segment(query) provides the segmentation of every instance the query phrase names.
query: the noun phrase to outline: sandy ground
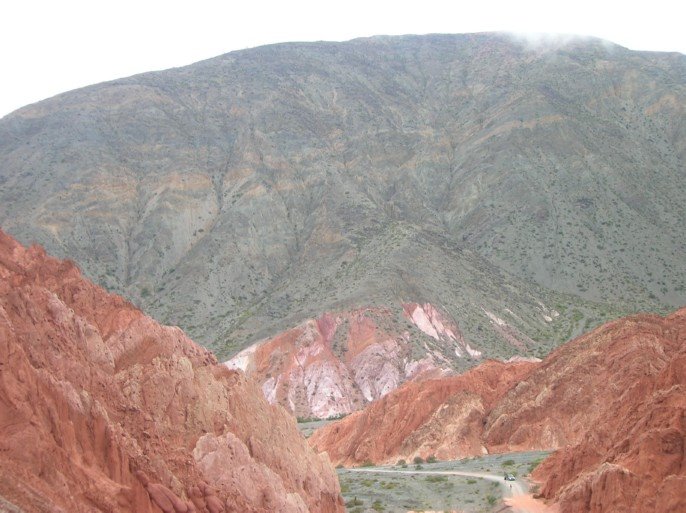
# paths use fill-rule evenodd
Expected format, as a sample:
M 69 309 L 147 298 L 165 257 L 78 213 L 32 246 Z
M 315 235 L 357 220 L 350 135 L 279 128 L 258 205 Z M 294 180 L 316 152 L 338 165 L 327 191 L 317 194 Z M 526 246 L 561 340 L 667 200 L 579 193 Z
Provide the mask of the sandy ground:
M 549 506 L 539 500 L 534 499 L 532 495 L 525 494 L 523 495 L 514 495 L 504 499 L 505 503 L 510 507 L 513 512 L 520 513 L 559 513 L 559 509 L 554 506 Z

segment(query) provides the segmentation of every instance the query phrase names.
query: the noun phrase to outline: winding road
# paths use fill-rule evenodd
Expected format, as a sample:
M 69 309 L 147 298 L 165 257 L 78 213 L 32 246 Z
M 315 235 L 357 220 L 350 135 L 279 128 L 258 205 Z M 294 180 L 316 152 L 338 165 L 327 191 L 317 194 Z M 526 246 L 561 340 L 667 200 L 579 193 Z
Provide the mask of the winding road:
M 501 489 L 505 502 L 513 513 L 552 513 L 552 510 L 540 501 L 536 500 L 527 493 L 527 488 L 523 482 L 519 481 L 505 481 L 503 477 L 487 473 L 456 471 L 435 471 L 429 470 L 423 471 L 382 469 L 364 468 L 347 468 L 348 472 L 386 473 L 393 474 L 430 475 L 451 475 L 480 478 L 496 482 L 502 485 Z

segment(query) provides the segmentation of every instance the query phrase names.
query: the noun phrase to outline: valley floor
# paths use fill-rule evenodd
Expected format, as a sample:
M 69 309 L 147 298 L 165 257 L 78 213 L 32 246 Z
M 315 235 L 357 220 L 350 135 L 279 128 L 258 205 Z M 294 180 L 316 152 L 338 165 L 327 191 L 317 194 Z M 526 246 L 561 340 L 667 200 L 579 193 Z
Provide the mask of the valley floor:
M 532 498 L 530 494 L 530 485 L 526 477 L 548 453 L 538 451 L 484 456 L 454 461 L 448 461 L 417 465 L 412 462 L 389 467 L 369 467 L 345 469 L 338 469 L 341 486 L 348 512 L 357 513 L 380 511 L 404 513 L 410 511 L 457 511 L 472 513 L 509 512 L 524 513 L 543 513 L 548 511 L 543 503 Z M 516 481 L 504 481 L 505 473 L 516 475 Z

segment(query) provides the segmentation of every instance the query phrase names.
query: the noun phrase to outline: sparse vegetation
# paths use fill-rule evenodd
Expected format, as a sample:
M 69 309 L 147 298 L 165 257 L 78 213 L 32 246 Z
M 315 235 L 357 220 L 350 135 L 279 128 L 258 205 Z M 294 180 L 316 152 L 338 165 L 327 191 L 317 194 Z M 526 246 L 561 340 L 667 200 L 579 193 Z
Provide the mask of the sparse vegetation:
M 502 456 L 488 456 L 472 458 L 452 462 L 438 461 L 430 467 L 425 466 L 419 470 L 420 474 L 395 474 L 368 472 L 357 472 L 346 469 L 337 470 L 346 503 L 355 498 L 364 501 L 364 505 L 348 507 L 349 512 L 359 507 L 367 511 L 372 510 L 372 505 L 376 500 L 388 511 L 429 510 L 436 511 L 457 509 L 476 512 L 490 512 L 499 499 L 502 486 L 500 479 L 496 481 L 458 476 L 430 474 L 431 470 L 460 470 L 480 472 L 488 472 L 499 475 L 504 461 L 513 460 L 513 464 L 508 466 L 508 472 L 516 472 L 523 473 L 536 459 L 542 459 L 543 454 L 539 452 Z M 496 501 L 492 506 L 488 502 L 487 496 L 496 497 Z M 399 461 L 389 469 L 402 470 Z
M 489 154 L 486 167 L 471 158 L 461 164 L 460 177 L 438 172 L 446 158 L 441 149 L 427 146 L 420 165 L 408 166 L 412 151 L 434 127 L 420 112 L 445 110 L 445 97 L 456 94 L 459 80 L 445 83 L 447 89 L 419 87 L 412 73 L 420 53 L 427 59 L 425 82 L 440 80 L 440 68 L 464 74 L 466 59 L 449 53 L 429 36 L 416 42 L 433 51 L 392 53 L 399 66 L 388 68 L 390 45 L 373 56 L 375 80 L 359 80 L 369 70 L 355 69 L 354 46 L 344 42 L 337 48 L 348 72 L 338 73 L 339 60 L 326 61 L 319 85 L 310 84 L 302 59 L 322 59 L 314 48 L 292 48 L 282 56 L 293 71 L 293 82 L 264 83 L 271 93 L 229 100 L 219 93 L 228 86 L 220 67 L 186 68 L 187 80 L 166 82 L 170 72 L 157 73 L 154 80 L 172 91 L 162 108 L 155 97 L 144 98 L 143 107 L 153 118 L 136 116 L 130 100 L 104 107 L 119 112 L 114 118 L 88 120 L 91 131 L 110 134 L 126 174 L 156 167 L 156 152 L 142 152 L 137 144 L 151 123 L 196 135 L 211 149 L 225 145 L 222 113 L 234 109 L 237 134 L 252 126 L 258 132 L 281 122 L 292 128 L 255 141 L 254 151 L 266 162 L 280 161 L 285 168 L 266 183 L 260 172 L 230 181 L 228 175 L 251 164 L 238 155 L 230 168 L 220 169 L 212 156 L 197 172 L 217 185 L 216 204 L 209 208 L 194 195 L 166 192 L 150 204 L 152 194 L 175 176 L 164 168 L 139 186 L 139 202 L 131 213 L 103 186 L 78 201 L 66 194 L 41 203 L 42 187 L 26 189 L 11 176 L 32 176 L 58 185 L 65 176 L 79 189 L 87 178 L 85 170 L 102 169 L 102 140 L 75 141 L 56 123 L 36 122 L 45 128 L 35 147 L 12 142 L 25 140 L 22 125 L 6 124 L 8 144 L 2 153 L 5 219 L 25 219 L 25 230 L 43 233 L 45 219 L 53 218 L 63 239 L 48 242 L 48 250 L 70 249 L 89 275 L 106 277 L 106 286 L 135 296 L 142 274 L 156 297 L 150 312 L 192 331 L 190 335 L 226 359 L 240 348 L 327 311 L 371 304 L 397 305 L 400 298 L 416 295 L 439 298 L 469 340 L 489 356 L 508 357 L 514 353 L 480 310 L 487 303 L 502 318 L 510 308 L 517 314 L 504 320 L 541 345 L 530 352 L 542 356 L 555 345 L 608 319 L 608 310 L 618 314 L 641 310 L 661 310 L 684 302 L 683 175 L 675 141 L 664 130 L 679 123 L 678 112 L 660 111 L 652 123 L 626 109 L 620 98 L 602 97 L 596 117 L 583 114 L 590 101 L 596 99 L 598 82 L 614 80 L 609 71 L 594 68 L 570 90 L 565 79 L 549 83 L 549 94 L 568 100 L 570 113 L 559 127 L 538 126 L 539 136 L 520 139 L 522 124 L 536 123 L 538 104 L 525 95 L 513 114 L 513 100 L 547 76 L 550 61 L 535 59 L 505 92 L 494 94 L 496 85 L 483 80 L 490 70 L 475 70 L 494 103 L 486 116 L 471 98 L 468 107 L 450 112 L 451 122 L 442 127 L 447 141 L 464 141 L 463 155 Z M 379 107 L 342 120 L 336 129 L 345 151 L 323 149 L 316 128 L 331 113 L 316 101 L 321 90 L 356 90 L 366 104 Z M 636 55 L 621 63 L 632 71 L 633 90 L 670 91 L 681 70 L 666 59 Z M 202 82 L 213 99 L 201 128 L 183 99 Z M 167 149 L 169 161 L 184 162 L 199 157 L 196 137 L 180 140 Z M 591 67 L 591 50 L 578 49 L 572 63 L 569 55 L 557 54 L 562 70 Z M 517 137 L 464 137 L 466 128 L 483 124 Z M 285 64 L 268 52 L 256 49 L 268 77 Z M 244 86 L 255 79 L 250 67 L 237 67 L 230 81 Z M 407 93 L 401 96 L 372 84 L 389 76 Z M 569 146 L 596 156 L 581 172 Z M 538 301 L 556 307 L 559 316 L 544 322 Z M 128 234 L 120 232 L 122 215 L 139 219 Z M 480 55 L 480 41 L 465 46 L 465 55 Z M 57 147 L 68 159 L 58 167 L 51 160 Z M 395 125 L 398 118 L 417 126 L 409 131 Z M 39 203 L 46 209 L 40 216 L 28 215 Z M 398 279 L 392 270 L 404 269 L 409 279 Z M 321 220 L 314 232 L 304 219 Z M 472 363 L 455 357 L 457 370 Z M 169 110 L 179 113 L 172 121 L 163 115 Z M 569 316 L 574 309 L 583 315 L 579 320 Z M 80 226 L 60 219 L 82 219 Z M 84 215 L 87 207 L 103 215 Z M 340 337 L 334 350 L 344 351 Z M 24 167 L 31 157 L 31 173 Z
M 430 475 L 425 478 L 427 482 L 434 483 L 440 483 L 448 481 L 446 476 L 444 476 Z
M 346 502 L 345 504 L 348 508 L 356 506 L 360 506 L 364 504 L 364 501 L 361 500 L 356 497 L 354 497 L 354 498 Z

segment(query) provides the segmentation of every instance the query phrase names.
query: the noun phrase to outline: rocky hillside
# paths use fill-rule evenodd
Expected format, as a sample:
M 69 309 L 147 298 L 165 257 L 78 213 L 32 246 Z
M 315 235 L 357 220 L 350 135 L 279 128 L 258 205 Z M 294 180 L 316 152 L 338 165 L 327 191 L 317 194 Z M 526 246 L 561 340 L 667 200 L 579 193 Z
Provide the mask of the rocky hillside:
M 337 478 L 327 458 L 314 455 L 298 432 L 291 416 L 280 408 L 268 405 L 257 387 L 242 374 L 218 364 L 212 354 L 190 341 L 179 328 L 161 326 L 118 296 L 108 294 L 82 278 L 74 263 L 52 259 L 38 246 L 27 249 L 0 231 L 0 511 L 36 512 L 181 513 L 261 512 L 343 512 Z
M 536 364 L 528 362 L 506 363 L 495 361 L 488 361 L 460 375 L 408 384 L 372 403 L 365 409 L 316 431 L 309 440 L 316 450 L 327 453 L 335 464 L 354 465 L 369 461 L 376 463 L 394 464 L 400 459 L 411 461 L 416 455 L 424 458 L 433 455 L 440 459 L 458 459 L 465 456 L 479 455 L 488 452 L 482 439 L 484 418 L 505 394 L 528 376 Z
M 358 464 L 368 460 L 389 463 L 418 456 L 454 459 L 481 453 L 537 449 L 559 449 L 536 469 L 536 477 L 543 482 L 542 495 L 560 504 L 562 512 L 588 511 L 596 513 L 613 511 L 644 512 L 683 511 L 686 507 L 686 464 L 684 458 L 686 431 L 686 308 L 666 317 L 640 315 L 609 323 L 557 349 L 541 363 L 513 363 L 487 362 L 462 375 L 406 385 L 360 411 L 315 432 L 309 442 L 320 450 L 327 451 L 335 463 Z
M 587 399 L 587 409 L 571 416 L 573 436 L 568 437 L 569 445 L 552 455 L 537 469 L 536 476 L 545 483 L 541 494 L 560 503 L 562 511 L 586 511 L 593 513 L 624 511 L 629 513 L 686 511 L 686 384 L 686 308 L 664 319 L 645 316 L 611 326 L 586 343 L 603 355 L 587 359 L 588 366 L 576 366 L 575 374 L 597 368 L 606 379 L 605 383 L 593 378 L 595 393 Z M 589 390 L 584 385 L 574 392 L 573 379 L 561 380 L 557 382 L 570 383 L 565 389 L 554 391 L 563 397 L 556 410 L 551 400 L 542 399 L 542 406 L 555 415 L 569 409 L 572 395 L 583 395 Z M 601 368 L 593 363 L 604 363 Z M 528 432 L 536 431 L 524 426 Z M 513 415 L 513 423 L 519 420 Z M 605 338 L 606 342 L 596 342 Z
M 455 322 L 449 319 L 429 303 L 423 305 L 413 304 L 403 305 L 402 311 L 406 321 L 406 331 L 399 333 L 392 331 L 399 323 L 394 312 L 388 309 L 370 308 L 336 314 L 328 313 L 315 320 L 309 320 L 297 327 L 245 349 L 225 364 L 230 368 L 240 368 L 260 384 L 266 397 L 270 402 L 280 404 L 300 417 L 328 418 L 358 410 L 368 403 L 383 396 L 408 380 L 419 380 L 451 374 L 461 358 L 463 367 L 471 366 L 481 355 L 464 340 Z M 411 340 L 421 340 L 422 346 L 418 347 Z
M 24 108 L 0 120 L 0 224 L 24 242 L 37 240 L 57 255 L 76 259 L 93 280 L 142 304 L 160 320 L 186 328 L 193 337 L 227 357 L 250 344 L 329 312 L 352 311 L 362 307 L 394 308 L 405 302 L 437 304 L 458 322 L 467 342 L 487 356 L 542 355 L 559 342 L 621 312 L 642 309 L 658 310 L 686 303 L 685 244 L 686 56 L 635 52 L 598 40 L 549 41 L 539 47 L 498 34 L 374 37 L 342 43 L 282 44 L 235 52 L 182 68 L 140 75 L 74 91 Z M 537 342 L 524 350 L 512 346 L 501 333 L 512 328 Z

